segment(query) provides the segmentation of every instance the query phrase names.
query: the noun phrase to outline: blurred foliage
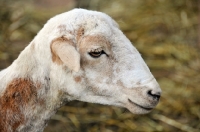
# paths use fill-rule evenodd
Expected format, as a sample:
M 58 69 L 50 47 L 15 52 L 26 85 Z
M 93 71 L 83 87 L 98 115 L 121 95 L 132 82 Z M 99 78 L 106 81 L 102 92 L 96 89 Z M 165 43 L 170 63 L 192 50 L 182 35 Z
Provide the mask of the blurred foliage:
M 36 34 L 42 27 L 47 20 L 54 15 L 76 7 L 83 7 L 89 9 L 98 10 L 106 13 L 112 16 L 118 23 L 120 27 L 141 53 L 147 64 L 158 81 L 163 91 L 162 97 L 158 106 L 150 113 L 146 115 L 133 115 L 127 110 L 123 108 L 93 104 L 76 101 L 69 102 L 65 107 L 62 107 L 52 119 L 44 132 L 73 132 L 77 131 L 86 132 L 113 132 L 136 131 L 185 131 L 189 132 L 196 131 L 200 131 L 200 57 L 199 48 L 197 48 L 198 38 L 198 17 L 200 12 L 198 10 L 198 0 L 111 0 L 107 1 L 93 0 L 66 0 L 66 4 L 60 4 L 64 6 L 51 6 L 51 11 L 49 11 L 48 2 L 42 4 L 37 0 L 28 1 L 22 0 L 18 1 L 6 0 L 0 0 L 0 62 L 0 69 L 7 67 L 17 56 L 20 52 Z

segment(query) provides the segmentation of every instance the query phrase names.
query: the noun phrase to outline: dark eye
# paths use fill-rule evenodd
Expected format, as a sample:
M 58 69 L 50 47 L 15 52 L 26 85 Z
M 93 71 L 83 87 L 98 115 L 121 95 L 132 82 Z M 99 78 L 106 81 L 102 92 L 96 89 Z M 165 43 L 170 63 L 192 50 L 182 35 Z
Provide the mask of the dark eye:
M 102 50 L 100 51 L 95 51 L 89 52 L 89 55 L 94 58 L 98 58 L 99 57 L 103 54 L 104 54 L 106 53 Z

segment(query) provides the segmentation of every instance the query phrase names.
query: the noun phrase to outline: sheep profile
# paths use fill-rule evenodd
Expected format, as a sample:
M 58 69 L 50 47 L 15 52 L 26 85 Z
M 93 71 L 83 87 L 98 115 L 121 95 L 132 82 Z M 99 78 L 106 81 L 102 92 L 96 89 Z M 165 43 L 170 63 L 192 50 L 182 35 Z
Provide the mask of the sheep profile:
M 55 16 L 49 20 L 25 49 L 21 53 L 17 59 L 7 68 L 0 72 L 0 132 L 28 132 L 43 131 L 50 117 L 55 114 L 56 110 L 62 106 L 68 101 L 76 100 L 115 106 L 124 107 L 134 114 L 144 114 L 150 112 L 157 104 L 161 94 L 161 90 L 157 82 L 137 50 L 120 30 L 116 22 L 110 17 L 103 13 L 95 11 L 90 11 L 83 9 L 75 9 L 68 12 Z

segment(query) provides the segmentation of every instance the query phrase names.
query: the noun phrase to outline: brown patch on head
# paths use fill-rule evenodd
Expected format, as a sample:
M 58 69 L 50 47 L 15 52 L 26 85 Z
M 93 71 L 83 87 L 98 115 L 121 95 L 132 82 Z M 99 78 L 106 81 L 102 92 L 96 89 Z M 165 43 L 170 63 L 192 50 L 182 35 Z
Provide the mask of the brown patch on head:
M 109 45 L 109 42 L 106 37 L 100 35 L 97 35 L 93 36 L 88 36 L 84 39 L 86 39 L 86 41 L 90 42 L 94 42 L 103 43 Z
M 78 29 L 76 37 L 77 42 L 79 42 L 80 38 L 83 36 L 85 31 L 84 28 L 83 29 L 82 27 Z
M 50 47 L 51 49 L 52 57 L 52 61 L 57 64 L 60 65 L 64 64 L 63 63 L 60 58 L 57 54 L 54 47 L 60 44 L 64 44 L 61 42 L 67 42 L 69 44 L 73 45 L 73 43 L 66 38 L 64 37 L 59 37 L 61 38 L 57 38 L 53 40 Z
M 95 35 L 93 36 L 88 36 L 84 37 L 84 38 L 79 46 L 80 50 L 86 50 L 91 48 L 91 46 L 100 46 L 106 48 L 110 51 L 111 49 L 111 45 L 107 38 L 103 36 L 99 35 Z
M 81 77 L 79 76 L 75 77 L 74 78 L 75 82 L 77 83 L 81 82 Z
M 11 129 L 15 132 L 20 125 L 25 123 L 26 119 L 26 118 L 23 112 L 24 108 L 30 103 L 32 102 L 36 102 L 37 96 L 37 88 L 33 83 L 33 82 L 27 79 L 16 79 L 11 82 L 8 85 L 3 95 L 0 99 L 0 130 L 4 132 L 5 131 L 10 131 L 7 129 Z

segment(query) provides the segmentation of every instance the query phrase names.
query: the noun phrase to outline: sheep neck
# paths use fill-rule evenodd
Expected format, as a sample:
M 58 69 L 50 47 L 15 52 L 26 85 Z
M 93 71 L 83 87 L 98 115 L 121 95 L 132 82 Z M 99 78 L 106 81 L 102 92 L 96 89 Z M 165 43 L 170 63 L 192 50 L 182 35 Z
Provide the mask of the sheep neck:
M 50 88 L 50 81 L 49 74 L 46 69 L 45 65 L 43 69 L 38 68 L 38 63 L 32 63 L 36 61 L 35 58 L 31 57 L 30 52 L 26 51 L 30 48 L 27 48 L 10 67 L 3 72 L 6 72 L 5 77 L 7 75 L 12 76 L 5 86 L 6 87 L 3 93 L 0 98 L 0 130 L 4 132 L 5 131 L 43 131 L 48 121 L 52 115 L 54 115 L 58 108 L 64 105 L 65 101 L 63 98 L 64 94 L 62 92 L 53 90 Z M 21 62 L 24 61 L 24 56 L 30 56 L 28 63 Z M 3 81 L 1 78 L 0 83 Z

